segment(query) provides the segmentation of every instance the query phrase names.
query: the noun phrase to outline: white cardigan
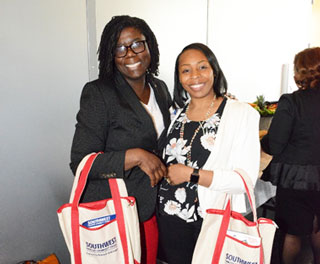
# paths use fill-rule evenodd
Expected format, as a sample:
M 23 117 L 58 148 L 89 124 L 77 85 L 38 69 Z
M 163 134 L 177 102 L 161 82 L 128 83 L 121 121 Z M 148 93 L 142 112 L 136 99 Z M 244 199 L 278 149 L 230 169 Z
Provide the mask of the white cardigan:
M 205 170 L 210 170 L 214 172 L 214 176 L 210 187 L 198 186 L 199 203 L 203 213 L 210 208 L 214 208 L 215 203 L 220 199 L 221 201 L 221 195 L 225 196 L 225 193 L 232 194 L 232 210 L 240 212 L 246 212 L 245 198 L 244 194 L 245 190 L 240 176 L 233 170 L 244 171 L 251 179 L 254 185 L 258 177 L 260 160 L 259 123 L 259 113 L 248 104 L 234 100 L 228 99 L 221 118 L 219 127 L 213 148 L 203 168 Z M 168 130 L 169 131 L 182 110 L 183 109 L 179 109 L 172 120 Z

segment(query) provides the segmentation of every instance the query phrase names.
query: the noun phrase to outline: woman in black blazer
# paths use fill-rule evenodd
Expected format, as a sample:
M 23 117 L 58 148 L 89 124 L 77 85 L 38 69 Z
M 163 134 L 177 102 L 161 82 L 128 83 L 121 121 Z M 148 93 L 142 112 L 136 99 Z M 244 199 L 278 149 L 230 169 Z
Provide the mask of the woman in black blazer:
M 301 249 L 301 237 L 306 236 L 311 236 L 312 246 L 314 254 L 315 263 L 320 263 L 320 140 L 320 48 L 309 48 L 297 54 L 294 60 L 294 77 L 299 90 L 290 94 L 281 95 L 278 106 L 267 135 L 262 139 L 261 144 L 264 151 L 273 156 L 271 163 L 263 172 L 262 179 L 270 181 L 277 186 L 276 203 L 276 221 L 280 228 L 285 234 L 282 256 L 283 263 L 294 263 Z
M 156 185 L 168 171 L 157 155 L 159 148 L 158 143 L 162 133 L 170 122 L 169 108 L 171 104 L 171 97 L 164 82 L 154 77 L 158 73 L 159 57 L 158 45 L 155 36 L 145 21 L 138 18 L 126 16 L 116 16 L 104 27 L 99 48 L 99 78 L 86 84 L 83 89 L 80 102 L 80 109 L 77 115 L 77 124 L 72 146 L 70 166 L 74 174 L 83 157 L 92 152 L 104 152 L 95 159 L 81 202 L 91 202 L 111 197 L 108 185 L 108 178 L 123 178 L 125 182 L 129 195 L 136 198 L 141 229 L 142 251 L 142 263 L 156 263 L 158 236 L 156 221 L 154 214 L 155 210 L 157 191 Z

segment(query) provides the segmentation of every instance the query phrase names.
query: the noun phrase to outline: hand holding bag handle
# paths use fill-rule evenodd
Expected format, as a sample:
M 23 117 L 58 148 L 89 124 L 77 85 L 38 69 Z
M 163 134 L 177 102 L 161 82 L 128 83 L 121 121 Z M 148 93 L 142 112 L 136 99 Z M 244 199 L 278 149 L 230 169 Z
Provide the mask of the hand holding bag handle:
M 81 196 L 86 185 L 87 179 L 93 163 L 95 159 L 100 153 L 93 153 L 86 156 L 81 162 L 78 167 L 75 178 L 78 178 L 78 182 L 77 187 L 73 186 L 72 192 L 70 198 L 70 203 L 72 204 L 71 215 L 71 221 L 72 235 L 74 250 L 75 263 L 82 263 L 81 256 L 79 228 L 79 212 L 78 207 Z M 117 182 L 117 179 L 109 179 L 109 184 L 115 209 L 120 237 L 123 248 L 124 253 L 125 263 L 129 263 L 128 249 L 127 240 L 125 229 L 125 225 L 122 207 L 121 200 L 120 196 L 127 196 L 127 192 L 123 182 Z

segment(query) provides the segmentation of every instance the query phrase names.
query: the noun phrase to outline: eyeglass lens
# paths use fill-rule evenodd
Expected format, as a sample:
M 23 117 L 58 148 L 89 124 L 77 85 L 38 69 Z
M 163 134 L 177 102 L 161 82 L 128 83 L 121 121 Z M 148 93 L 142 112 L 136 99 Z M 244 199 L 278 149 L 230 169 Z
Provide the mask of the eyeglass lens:
M 124 45 L 116 47 L 115 52 L 115 56 L 121 58 L 119 57 L 123 57 L 127 55 L 128 49 L 129 48 L 136 54 L 143 52 L 145 49 L 145 40 L 141 40 L 143 41 L 136 41 L 127 46 Z

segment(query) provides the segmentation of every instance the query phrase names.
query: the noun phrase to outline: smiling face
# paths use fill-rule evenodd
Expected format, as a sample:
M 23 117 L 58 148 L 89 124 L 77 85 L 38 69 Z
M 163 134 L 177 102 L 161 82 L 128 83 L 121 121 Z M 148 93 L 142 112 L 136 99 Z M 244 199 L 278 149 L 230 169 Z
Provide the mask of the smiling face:
M 116 57 L 114 58 L 116 67 L 119 71 L 130 84 L 132 81 L 139 80 L 145 77 L 146 72 L 150 64 L 151 58 L 147 42 L 145 42 L 145 49 L 143 52 L 136 54 L 129 47 L 126 56 L 120 58 Z M 133 42 L 146 40 L 145 36 L 137 29 L 132 27 L 129 27 L 122 30 L 117 43 L 117 47 L 122 46 L 130 46 Z
M 180 82 L 183 87 L 189 94 L 193 98 L 202 98 L 213 97 L 214 95 L 213 87 L 214 77 L 213 69 L 211 67 L 208 60 L 204 54 L 200 51 L 195 49 L 190 49 L 185 51 L 180 55 L 178 68 L 179 72 L 179 78 Z

